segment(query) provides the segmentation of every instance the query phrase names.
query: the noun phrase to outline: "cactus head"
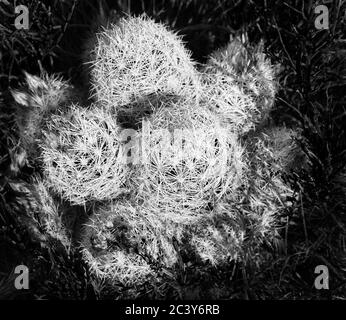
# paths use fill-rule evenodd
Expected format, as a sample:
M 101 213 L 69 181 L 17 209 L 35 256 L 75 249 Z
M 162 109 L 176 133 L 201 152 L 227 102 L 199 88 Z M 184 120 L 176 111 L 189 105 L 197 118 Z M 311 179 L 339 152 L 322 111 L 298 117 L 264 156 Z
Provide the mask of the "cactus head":
M 91 79 L 94 97 L 98 102 L 110 109 L 117 109 L 135 101 L 143 96 L 155 93 L 191 94 L 195 94 L 195 85 L 198 81 L 196 71 L 190 57 L 190 53 L 185 49 L 179 36 L 168 30 L 164 25 L 156 23 L 148 18 L 141 16 L 120 19 L 118 23 L 111 26 L 98 34 L 95 46 L 90 54 Z
M 105 112 L 91 104 L 87 110 L 73 104 L 66 113 L 54 115 L 49 119 L 42 144 L 42 162 L 47 180 L 51 188 L 64 198 L 74 204 L 80 205 L 93 200 L 99 201 L 112 199 L 122 192 L 128 172 L 128 167 L 124 164 L 120 136 L 120 130 L 113 115 Z

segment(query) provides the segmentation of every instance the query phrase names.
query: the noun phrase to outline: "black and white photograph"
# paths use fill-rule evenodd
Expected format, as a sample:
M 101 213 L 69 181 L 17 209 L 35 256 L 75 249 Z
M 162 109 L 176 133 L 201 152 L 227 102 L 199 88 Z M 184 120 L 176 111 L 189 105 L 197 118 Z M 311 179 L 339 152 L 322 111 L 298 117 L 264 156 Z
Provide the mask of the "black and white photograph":
M 215 319 L 225 311 L 219 303 L 232 307 L 232 301 L 346 300 L 346 0 L 0 0 L 0 300 L 108 300 L 125 302 L 116 312 L 122 320 L 128 316 L 171 317 L 199 316 L 205 319 Z

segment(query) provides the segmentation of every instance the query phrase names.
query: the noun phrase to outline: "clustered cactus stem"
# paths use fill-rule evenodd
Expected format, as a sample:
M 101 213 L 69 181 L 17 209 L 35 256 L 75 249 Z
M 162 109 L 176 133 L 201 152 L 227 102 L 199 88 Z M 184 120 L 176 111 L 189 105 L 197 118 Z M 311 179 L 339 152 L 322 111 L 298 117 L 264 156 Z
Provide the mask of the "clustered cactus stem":
M 280 214 L 286 207 L 286 198 L 294 193 L 281 176 L 295 165 L 297 150 L 294 138 L 298 135 L 293 129 L 275 128 L 258 129 L 273 105 L 276 89 L 274 69 L 264 54 L 262 44 L 255 46 L 245 45 L 238 39 L 231 40 L 227 47 L 214 52 L 204 66 L 197 70 L 180 37 L 162 25 L 144 16 L 122 18 L 116 23 L 111 23 L 94 37 L 95 41 L 85 54 L 90 73 L 92 104 L 87 107 L 73 102 L 65 103 L 71 89 L 62 82 L 49 77 L 40 80 L 28 77 L 29 95 L 14 94 L 17 102 L 30 104 L 29 124 L 21 127 L 22 142 L 27 146 L 34 140 L 38 142 L 45 184 L 53 194 L 72 206 L 77 205 L 86 207 L 91 216 L 81 229 L 80 245 L 85 260 L 95 276 L 116 285 L 132 286 L 145 282 L 157 272 L 157 266 L 174 269 L 185 251 L 191 262 L 215 266 L 246 258 L 250 252 L 255 252 L 263 242 L 269 242 L 278 236 L 278 225 Z M 41 80 L 47 85 L 43 97 L 33 90 Z M 30 129 L 37 126 L 44 133 L 39 135 Z M 135 155 L 142 157 L 136 162 L 127 161 Z M 49 211 L 50 222 L 53 211 Z

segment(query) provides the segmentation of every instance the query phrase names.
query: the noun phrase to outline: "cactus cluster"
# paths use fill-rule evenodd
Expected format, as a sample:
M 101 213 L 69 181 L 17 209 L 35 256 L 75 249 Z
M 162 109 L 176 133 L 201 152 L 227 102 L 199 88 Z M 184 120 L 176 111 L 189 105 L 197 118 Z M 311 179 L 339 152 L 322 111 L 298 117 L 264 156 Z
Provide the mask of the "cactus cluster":
M 145 282 L 155 274 L 157 266 L 174 269 L 183 255 L 193 263 L 201 263 L 215 266 L 225 264 L 232 260 L 244 259 L 264 242 L 277 238 L 279 215 L 292 191 L 281 176 L 294 165 L 297 147 L 294 139 L 296 132 L 283 128 L 266 128 L 264 132 L 258 129 L 273 105 L 276 90 L 274 69 L 264 54 L 261 46 L 246 46 L 234 38 L 227 47 L 212 54 L 206 64 L 197 70 L 181 39 L 163 25 L 142 16 L 121 18 L 116 24 L 110 24 L 96 36 L 94 46 L 85 54 L 90 71 L 92 104 L 87 107 L 72 102 L 68 99 L 70 88 L 61 83 L 53 96 L 50 88 L 45 94 L 48 100 L 33 100 L 32 112 L 20 129 L 24 145 L 37 141 L 45 183 L 51 192 L 70 204 L 87 207 L 90 217 L 81 229 L 80 245 L 85 260 L 95 275 L 114 284 L 129 286 Z M 29 133 L 34 123 L 44 134 Z M 55 88 L 53 78 L 46 78 L 44 82 Z M 18 103 L 20 95 L 16 93 Z

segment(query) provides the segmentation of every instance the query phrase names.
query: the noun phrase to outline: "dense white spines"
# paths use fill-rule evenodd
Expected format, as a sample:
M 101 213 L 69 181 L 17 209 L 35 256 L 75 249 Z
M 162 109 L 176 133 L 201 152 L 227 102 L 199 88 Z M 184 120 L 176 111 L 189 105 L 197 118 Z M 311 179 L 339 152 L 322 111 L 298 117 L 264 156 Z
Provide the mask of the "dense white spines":
M 100 103 L 108 108 L 118 109 L 147 95 L 154 93 L 172 93 L 181 95 L 194 94 L 194 85 L 197 81 L 197 75 L 189 53 L 184 47 L 180 37 L 168 30 L 163 26 L 145 17 L 141 16 L 133 18 L 123 18 L 117 23 L 99 33 L 93 50 L 90 55 L 91 80 L 95 99 Z
M 49 186 L 64 198 L 74 204 L 82 204 L 94 200 L 109 200 L 120 194 L 128 174 L 128 169 L 123 163 L 123 157 L 120 138 L 120 130 L 113 116 L 94 106 L 84 109 L 73 104 L 68 112 L 52 116 L 47 123 L 47 130 L 45 130 L 45 137 L 41 143 L 42 151 L 42 161 Z

